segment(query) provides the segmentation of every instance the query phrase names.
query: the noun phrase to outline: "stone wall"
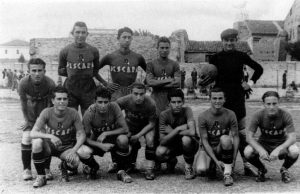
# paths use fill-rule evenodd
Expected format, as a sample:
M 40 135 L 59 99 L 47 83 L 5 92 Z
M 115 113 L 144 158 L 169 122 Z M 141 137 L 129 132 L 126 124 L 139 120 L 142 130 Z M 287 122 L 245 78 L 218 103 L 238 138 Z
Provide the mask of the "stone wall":
M 281 87 L 282 85 L 282 74 L 284 73 L 284 69 L 288 71 L 287 76 L 287 84 L 291 83 L 293 80 L 298 86 L 300 83 L 300 62 L 293 62 L 295 61 L 289 62 L 275 62 L 259 61 L 259 63 L 263 66 L 264 70 L 263 74 L 256 84 L 257 87 Z M 191 77 L 191 72 L 195 66 L 195 68 L 196 68 L 199 73 L 201 66 L 206 63 L 181 63 L 180 66 L 185 69 L 186 73 L 186 80 Z M 248 67 L 248 71 L 251 79 L 251 77 L 253 73 L 252 69 Z

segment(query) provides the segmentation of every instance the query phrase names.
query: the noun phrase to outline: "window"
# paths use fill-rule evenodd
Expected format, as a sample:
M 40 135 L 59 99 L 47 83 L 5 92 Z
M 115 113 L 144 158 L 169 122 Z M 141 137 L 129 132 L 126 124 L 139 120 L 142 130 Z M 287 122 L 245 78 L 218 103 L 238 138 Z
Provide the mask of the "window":
M 19 54 L 19 50 L 16 50 L 16 54 Z
M 253 37 L 253 42 L 259 42 L 261 38 L 259 37 Z
M 8 52 L 9 51 L 5 50 L 5 54 L 8 54 Z

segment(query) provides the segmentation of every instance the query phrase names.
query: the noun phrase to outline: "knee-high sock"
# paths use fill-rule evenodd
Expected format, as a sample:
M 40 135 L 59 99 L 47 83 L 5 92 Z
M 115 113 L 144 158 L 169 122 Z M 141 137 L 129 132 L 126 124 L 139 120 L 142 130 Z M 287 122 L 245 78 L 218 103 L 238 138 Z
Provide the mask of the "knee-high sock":
M 287 156 L 284 161 L 283 165 L 281 166 L 283 167 L 287 169 L 288 169 L 297 161 L 298 157 L 298 155 L 296 158 L 292 158 L 288 156 Z
M 30 143 L 29 145 L 21 144 L 21 154 L 24 171 L 26 169 L 30 169 L 31 171 L 31 158 L 32 150 L 32 146 Z
M 36 170 L 38 175 L 45 175 L 45 163 L 47 159 L 47 157 L 46 159 L 43 152 L 38 152 L 40 153 L 33 153 L 33 159 Z

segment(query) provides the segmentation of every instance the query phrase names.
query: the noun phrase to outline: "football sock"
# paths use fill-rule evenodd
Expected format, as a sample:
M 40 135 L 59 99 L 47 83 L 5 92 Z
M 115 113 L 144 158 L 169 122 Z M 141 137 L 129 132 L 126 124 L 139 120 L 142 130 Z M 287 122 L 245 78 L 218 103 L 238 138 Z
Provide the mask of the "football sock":
M 283 165 L 281 166 L 283 167 L 287 169 L 288 169 L 297 161 L 298 157 L 298 155 L 296 158 L 292 158 L 288 156 L 287 156 L 284 161 Z
M 232 164 L 225 164 L 224 162 L 224 175 L 227 174 L 231 174 L 232 172 Z
M 256 155 L 254 156 L 249 159 L 248 160 L 249 164 L 250 163 L 260 170 L 261 169 L 265 169 L 265 167 L 261 161 L 260 160 L 258 155 Z
M 44 153 L 42 152 L 38 152 L 40 153 L 33 153 L 33 159 L 36 170 L 38 175 L 45 175 L 45 161 L 48 159 L 44 157 Z
M 21 154 L 23 166 L 24 170 L 27 169 L 31 170 L 31 160 L 32 146 L 31 144 L 27 145 L 23 144 L 21 144 Z

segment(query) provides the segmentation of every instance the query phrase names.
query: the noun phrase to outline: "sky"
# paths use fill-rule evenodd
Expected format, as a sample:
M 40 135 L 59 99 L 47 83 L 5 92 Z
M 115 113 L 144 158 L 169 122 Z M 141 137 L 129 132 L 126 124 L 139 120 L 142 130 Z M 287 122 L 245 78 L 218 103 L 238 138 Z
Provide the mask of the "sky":
M 173 31 L 180 29 L 186 29 L 190 40 L 219 40 L 222 30 L 233 27 L 233 23 L 243 19 L 242 15 L 247 15 L 247 19 L 260 20 L 284 20 L 295 0 L 167 0 L 93 0 L 0 0 L 0 44 L 15 39 L 20 39 L 28 41 L 32 38 L 50 38 L 69 37 L 72 26 L 77 21 L 84 21 L 89 28 L 118 29 L 127 26 L 135 30 L 147 30 L 153 34 L 161 36 L 170 36 Z

